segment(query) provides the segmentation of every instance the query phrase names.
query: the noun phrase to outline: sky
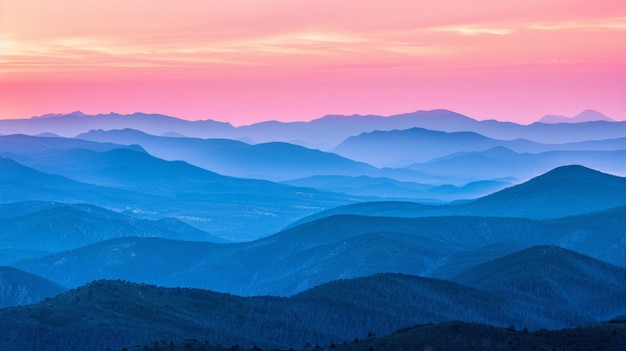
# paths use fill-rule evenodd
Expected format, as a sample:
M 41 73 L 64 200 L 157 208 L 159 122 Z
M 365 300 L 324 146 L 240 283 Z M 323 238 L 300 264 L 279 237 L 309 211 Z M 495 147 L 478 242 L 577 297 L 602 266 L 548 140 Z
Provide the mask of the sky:
M 626 120 L 626 0 L 472 0 L 385 0 L 208 0 L 0 0 L 0 118 L 20 118 L 51 113 L 65 113 L 78 110 L 88 114 L 145 112 L 165 114 L 187 119 L 213 119 L 241 125 L 267 120 L 310 120 L 328 114 L 375 114 L 384 115 L 440 108 L 450 109 L 474 118 L 530 123 L 547 114 L 572 116 L 585 109 L 595 109 L 616 120 Z

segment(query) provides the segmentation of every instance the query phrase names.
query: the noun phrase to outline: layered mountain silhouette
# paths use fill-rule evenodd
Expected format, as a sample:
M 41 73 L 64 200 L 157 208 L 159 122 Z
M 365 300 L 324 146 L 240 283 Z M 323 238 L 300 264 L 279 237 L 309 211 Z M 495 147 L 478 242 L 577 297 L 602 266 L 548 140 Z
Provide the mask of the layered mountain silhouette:
M 247 243 L 231 244 L 218 244 L 168 240 L 160 238 L 117 238 L 40 258 L 24 260 L 13 263 L 15 267 L 47 278 L 69 288 L 79 286 L 96 279 L 121 279 L 167 286 L 180 286 L 202 288 L 242 295 L 289 295 L 335 279 L 350 278 L 385 272 L 392 272 L 450 278 L 439 271 L 460 256 L 472 254 L 476 257 L 470 265 L 477 265 L 510 253 L 512 248 L 516 249 L 538 245 L 558 245 L 621 266 L 626 266 L 624 236 L 621 226 L 626 212 L 626 206 L 597 213 L 551 220 L 539 220 L 486 217 L 432 217 L 414 218 L 372 217 L 348 215 L 327 217 L 290 228 L 267 238 Z M 501 249 L 484 251 L 478 256 L 475 252 L 499 244 Z M 186 253 L 182 258 L 180 252 Z
M 521 184 L 513 186 L 474 200 L 460 203 L 452 203 L 438 206 L 430 205 L 390 202 L 377 202 L 373 205 L 369 203 L 353 204 L 319 212 L 307 218 L 300 219 L 298 223 L 338 214 L 353 214 L 375 216 L 417 217 L 422 216 L 480 216 L 534 218 L 542 219 L 563 217 L 605 210 L 626 204 L 626 178 L 605 174 L 579 165 L 570 165 L 556 168 L 546 173 Z
M 99 129 L 106 130 L 130 128 L 140 130 L 153 135 L 161 135 L 172 132 L 190 137 L 209 138 L 225 138 L 236 139 L 243 138 L 259 142 L 281 141 L 308 147 L 316 147 L 328 150 L 340 143 L 348 137 L 377 130 L 385 131 L 410 129 L 415 127 L 448 132 L 472 131 L 495 139 L 511 140 L 520 138 L 545 143 L 561 143 L 622 137 L 626 134 L 626 122 L 593 121 L 582 123 L 559 123 L 555 124 L 535 123 L 527 126 L 508 122 L 501 122 L 493 120 L 479 121 L 452 111 L 439 109 L 440 110 L 420 111 L 389 116 L 363 115 L 344 116 L 340 115 L 330 115 L 308 122 L 283 122 L 271 121 L 258 123 L 248 126 L 234 127 L 229 124 L 210 120 L 198 121 L 189 121 L 163 115 L 138 113 L 127 115 L 113 113 L 90 116 L 79 113 L 61 114 L 40 118 L 5 120 L 0 120 L 0 131 L 4 134 L 29 134 L 33 135 L 48 132 L 67 137 Z M 588 112 L 582 112 L 583 117 L 592 114 Z
M 149 135 L 138 131 L 126 129 L 122 130 L 104 131 L 100 130 L 78 135 L 76 138 L 101 142 L 113 142 L 126 145 L 139 144 L 154 156 L 169 160 L 182 160 L 203 168 L 227 175 L 240 177 L 276 180 L 285 180 L 325 174 L 336 175 L 360 175 L 374 172 L 375 168 L 369 165 L 353 161 L 337 155 L 286 143 L 275 142 L 252 145 L 233 140 L 161 137 Z
M 533 154 L 529 153 L 518 153 L 503 147 L 497 147 L 480 152 L 462 152 L 445 156 L 421 163 L 415 163 L 405 167 L 418 172 L 436 175 L 445 179 L 459 179 L 479 181 L 489 179 L 528 179 L 558 167 L 566 165 L 578 164 L 607 173 L 626 175 L 626 145 L 616 146 L 615 151 L 607 150 L 563 151 L 550 151 Z M 594 147 L 588 143 L 586 148 L 591 149 Z
M 235 240 L 244 240 L 269 235 L 300 217 L 334 205 L 349 202 L 348 197 L 322 193 L 311 189 L 297 188 L 265 181 L 242 179 L 223 176 L 179 161 L 165 161 L 141 152 L 128 149 L 118 149 L 102 152 L 81 149 L 52 150 L 28 161 L 32 166 L 55 174 L 45 173 L 23 165 L 10 159 L 0 159 L 2 187 L 0 202 L 13 202 L 31 200 L 45 200 L 71 203 L 80 202 L 91 203 L 120 211 L 128 211 L 139 217 L 154 219 L 174 217 L 224 238 Z M 249 230 L 254 222 L 254 230 Z
M 348 138 L 336 147 L 332 151 L 345 157 L 364 162 L 380 167 L 403 166 L 431 161 L 458 153 L 473 153 L 484 152 L 490 149 L 509 149 L 518 153 L 530 153 L 535 154 L 550 151 L 606 151 L 623 150 L 626 139 L 620 138 L 615 140 L 604 138 L 600 140 L 561 144 L 545 144 L 525 139 L 505 140 L 495 139 L 473 132 L 448 132 L 436 131 L 419 128 L 412 128 L 407 130 L 377 131 L 362 134 Z M 473 168 L 482 168 L 481 159 L 474 159 Z M 515 164 L 511 158 L 508 163 Z M 585 159 L 577 160 L 584 163 Z
M 477 120 L 450 111 L 430 110 L 391 116 L 326 116 L 310 122 L 266 122 L 238 127 L 210 120 L 193 122 L 155 114 L 111 114 L 91 116 L 78 112 L 16 120 L 0 120 L 0 348 L 14 350 L 105 349 L 198 349 L 321 348 L 346 350 L 415 349 L 619 349 L 626 311 L 626 122 L 617 122 L 591 109 L 571 118 L 547 117 L 531 125 Z

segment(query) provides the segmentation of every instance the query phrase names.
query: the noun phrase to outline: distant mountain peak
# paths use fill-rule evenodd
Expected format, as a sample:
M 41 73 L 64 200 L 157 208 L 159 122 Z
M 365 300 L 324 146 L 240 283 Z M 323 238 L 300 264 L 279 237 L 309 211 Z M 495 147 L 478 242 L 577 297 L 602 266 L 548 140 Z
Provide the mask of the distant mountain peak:
M 562 166 L 555 168 L 548 172 L 536 178 L 544 177 L 548 177 L 566 175 L 578 175 L 576 176 L 583 175 L 602 175 L 606 176 L 607 174 L 598 171 L 584 166 L 578 165 L 565 165 L 567 166 Z
M 45 114 L 38 116 L 32 116 L 31 119 L 38 119 L 53 118 L 69 116 L 71 116 L 82 117 L 87 116 L 82 112 L 78 110 L 68 113 L 51 113 Z
M 589 109 L 587 109 L 574 116 L 570 117 L 555 115 L 546 115 L 537 122 L 542 123 L 551 124 L 564 123 L 579 123 L 595 121 L 606 121 L 613 122 L 616 121 L 603 114 L 597 111 Z

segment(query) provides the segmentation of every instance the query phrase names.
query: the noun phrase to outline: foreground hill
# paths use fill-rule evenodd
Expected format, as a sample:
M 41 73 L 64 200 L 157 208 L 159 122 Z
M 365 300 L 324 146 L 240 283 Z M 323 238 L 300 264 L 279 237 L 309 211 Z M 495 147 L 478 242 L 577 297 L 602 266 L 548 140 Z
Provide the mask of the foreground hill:
M 429 322 L 439 322 L 459 318 L 497 325 L 535 328 L 585 323 L 586 319 L 547 307 L 515 302 L 500 296 L 444 281 L 400 275 L 385 274 L 351 280 L 333 282 L 289 298 L 263 297 L 246 298 L 194 289 L 169 289 L 112 281 L 98 281 L 33 306 L 0 310 L 0 336 L 4 346 L 13 350 L 45 349 L 106 349 L 146 343 L 155 340 L 179 340 L 185 338 L 209 340 L 214 344 L 271 347 L 301 347 L 307 343 L 325 345 L 346 341 L 372 333 L 387 334 L 405 325 Z
M 432 350 L 447 351 L 470 350 L 484 351 L 503 350 L 532 351 L 541 350 L 547 351 L 552 350 L 570 351 L 589 350 L 620 350 L 626 342 L 626 323 L 604 323 L 559 330 L 543 330 L 534 332 L 520 331 L 513 328 L 503 328 L 474 323 L 453 321 L 436 324 L 424 324 L 403 328 L 384 336 L 357 337 L 348 342 L 320 346 L 327 349 L 353 351 L 374 350 L 395 351 L 418 350 Z M 165 347 L 169 350 L 206 351 L 223 351 L 232 350 L 231 347 L 209 345 L 208 341 L 203 341 L 189 339 L 185 340 L 167 341 L 162 339 L 148 344 L 125 348 L 125 350 L 161 350 Z M 243 351 L 247 350 L 256 351 L 260 349 L 254 347 L 250 349 L 238 348 Z M 317 349 L 318 344 L 302 350 Z
M 501 292 L 510 296 L 522 295 L 536 299 L 553 306 L 559 306 L 568 310 L 576 310 L 586 315 L 593 315 L 600 320 L 607 320 L 618 314 L 626 313 L 626 268 L 614 266 L 565 249 L 553 246 L 536 246 L 489 261 L 464 271 L 451 280 L 487 291 Z
M 53 297 L 65 291 L 63 287 L 48 280 L 20 270 L 10 267 L 0 266 L 0 308 L 37 303 L 48 297 Z
M 597 324 L 562 330 L 542 330 L 533 332 L 521 331 L 511 328 L 500 328 L 473 323 L 454 321 L 438 324 L 429 324 L 400 329 L 391 335 L 361 339 L 358 343 L 353 342 L 336 346 L 336 350 L 356 351 L 367 350 L 401 351 L 410 350 L 429 350 L 446 351 L 469 350 L 483 351 L 504 350 L 531 351 L 542 350 L 576 351 L 581 350 L 621 350 L 626 341 L 626 323 L 609 323 Z

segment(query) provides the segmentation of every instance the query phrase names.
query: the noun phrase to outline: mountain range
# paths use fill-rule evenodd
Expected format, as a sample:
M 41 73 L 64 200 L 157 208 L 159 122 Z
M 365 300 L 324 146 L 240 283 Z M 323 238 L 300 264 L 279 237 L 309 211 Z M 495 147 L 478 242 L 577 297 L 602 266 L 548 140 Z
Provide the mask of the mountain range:
M 1 203 L 35 200 L 53 201 L 69 203 L 89 203 L 148 219 L 159 219 L 165 217 L 173 217 L 228 240 L 243 240 L 265 236 L 280 229 L 299 217 L 336 205 L 349 202 L 351 198 L 347 196 L 325 193 L 305 188 L 298 188 L 266 181 L 227 177 L 178 161 L 167 161 L 153 157 L 143 151 L 121 148 L 101 152 L 82 149 L 49 150 L 35 155 L 27 154 L 20 160 L 30 167 L 8 158 L 0 159 Z M 254 222 L 254 231 L 249 230 Z
M 547 306 L 521 304 L 499 295 L 440 280 L 393 274 L 383 274 L 351 280 L 343 280 L 325 284 L 288 298 L 264 297 L 245 298 L 195 289 L 168 289 L 117 281 L 96 281 L 35 305 L 0 311 L 0 325 L 10 323 L 11 328 L 0 330 L 0 336 L 7 345 L 18 344 L 17 334 L 24 338 L 18 349 L 25 349 L 37 345 L 52 345 L 62 342 L 67 348 L 82 347 L 120 348 L 138 341 L 187 339 L 211 340 L 217 344 L 228 345 L 241 344 L 250 347 L 254 344 L 266 348 L 312 345 L 327 345 L 373 334 L 387 334 L 404 326 L 427 322 L 461 319 L 482 322 L 500 326 L 525 325 L 534 330 L 537 326 L 585 323 L 589 319 Z
M 602 347 L 619 350 L 626 317 L 626 126 L 591 109 L 571 118 L 548 116 L 531 125 L 476 120 L 451 111 L 434 109 L 392 116 L 328 116 L 308 122 L 267 122 L 238 127 L 210 120 L 192 122 L 157 114 L 49 115 L 0 123 L 0 349 L 22 350 L 195 349 L 323 348 L 349 350 L 394 349 L 572 349 Z
M 229 124 L 211 120 L 199 121 L 189 121 L 163 115 L 138 113 L 123 115 L 114 113 L 89 116 L 79 112 L 54 115 L 44 118 L 0 120 L 0 134 L 16 134 L 20 133 L 34 135 L 47 132 L 62 136 L 69 137 L 97 129 L 108 130 L 130 128 L 140 130 L 153 135 L 172 133 L 188 137 L 241 139 L 259 142 L 279 141 L 328 150 L 348 138 L 366 132 L 410 129 L 415 127 L 448 132 L 472 131 L 496 139 L 511 140 L 521 138 L 543 143 L 562 143 L 623 137 L 626 131 L 626 123 L 597 120 L 581 123 L 534 123 L 526 126 L 509 122 L 501 122 L 493 120 L 478 121 L 452 111 L 441 110 L 419 111 L 389 116 L 365 115 L 344 116 L 340 115 L 330 115 L 308 122 L 288 122 L 268 121 L 247 126 L 235 127 Z M 584 117 L 591 115 L 595 112 L 583 112 Z
M 592 110 L 585 110 L 575 116 L 569 117 L 554 115 L 547 115 L 541 118 L 538 122 L 541 123 L 577 123 L 597 121 L 605 121 L 614 122 L 614 120 L 596 111 Z
M 191 164 L 226 175 L 238 177 L 273 180 L 287 180 L 317 175 L 361 175 L 375 172 L 375 168 L 367 164 L 356 162 L 337 155 L 282 142 L 274 142 L 251 145 L 239 141 L 223 139 L 207 139 L 172 137 L 161 137 L 149 135 L 138 131 L 126 129 L 107 131 L 98 130 L 79 135 L 75 138 L 100 142 L 112 142 L 126 145 L 139 144 L 152 155 L 167 160 L 183 160 Z
M 263 239 L 239 244 L 220 244 L 167 240 L 162 238 L 193 238 L 208 241 L 213 237 L 175 221 L 151 221 L 131 219 L 125 216 L 90 207 L 91 213 L 86 214 L 71 206 L 46 209 L 3 220 L 9 247 L 43 253 L 51 251 L 58 252 L 47 256 L 33 257 L 13 263 L 15 267 L 40 275 L 67 287 L 75 287 L 96 279 L 120 279 L 170 286 L 195 287 L 245 295 L 273 294 L 288 295 L 334 279 L 357 277 L 382 272 L 395 272 L 419 275 L 432 275 L 458 254 L 497 244 L 526 247 L 541 244 L 557 245 L 626 267 L 624 239 L 622 229 L 626 206 L 626 180 L 577 166 L 558 168 L 524 183 L 471 202 L 438 206 L 388 202 L 340 207 L 303 220 L 285 230 Z M 64 235 L 63 247 L 53 247 L 55 233 Z M 58 228 L 46 231 L 46 237 L 40 238 L 40 228 Z M 475 217 L 480 213 L 489 213 L 491 217 Z M 157 236 L 161 238 L 143 238 L 139 236 Z M 186 252 L 182 260 L 179 252 Z M 199 275 L 206 279 L 197 280 Z

